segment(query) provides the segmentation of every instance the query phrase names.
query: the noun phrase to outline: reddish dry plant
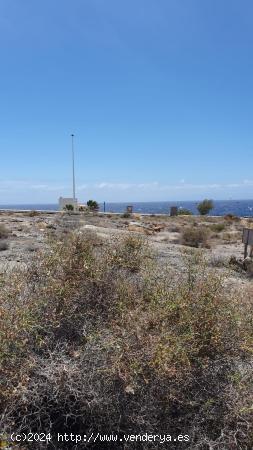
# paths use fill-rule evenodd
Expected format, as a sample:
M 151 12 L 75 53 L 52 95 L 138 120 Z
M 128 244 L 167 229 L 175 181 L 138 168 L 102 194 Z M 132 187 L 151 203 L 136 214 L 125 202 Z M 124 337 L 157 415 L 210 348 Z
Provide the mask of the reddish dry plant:
M 253 442 L 250 416 L 252 412 L 252 304 L 248 295 L 239 292 L 231 294 L 224 286 L 224 280 L 214 269 L 210 269 L 200 255 L 192 252 L 184 257 L 184 269 L 181 277 L 154 265 L 152 254 L 145 241 L 133 235 L 110 243 L 104 243 L 89 234 L 70 233 L 60 239 L 52 241 L 50 250 L 45 254 L 37 254 L 27 271 L 10 273 L 1 279 L 0 303 L 1 321 L 1 385 L 2 429 L 6 431 L 36 431 L 85 433 L 92 432 L 190 434 L 191 449 L 252 448 Z M 178 443 L 178 449 L 186 448 L 184 443 Z M 87 448 L 83 442 L 78 448 Z M 152 443 L 154 449 L 160 446 Z

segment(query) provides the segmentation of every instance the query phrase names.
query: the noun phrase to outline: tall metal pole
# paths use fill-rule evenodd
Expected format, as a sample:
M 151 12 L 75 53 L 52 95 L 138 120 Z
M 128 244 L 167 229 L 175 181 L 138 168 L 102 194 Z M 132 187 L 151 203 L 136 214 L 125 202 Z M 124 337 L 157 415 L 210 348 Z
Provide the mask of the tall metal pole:
M 71 134 L 72 142 L 72 168 L 73 184 L 73 199 L 74 201 L 76 197 L 75 190 L 75 167 L 74 150 L 74 134 Z

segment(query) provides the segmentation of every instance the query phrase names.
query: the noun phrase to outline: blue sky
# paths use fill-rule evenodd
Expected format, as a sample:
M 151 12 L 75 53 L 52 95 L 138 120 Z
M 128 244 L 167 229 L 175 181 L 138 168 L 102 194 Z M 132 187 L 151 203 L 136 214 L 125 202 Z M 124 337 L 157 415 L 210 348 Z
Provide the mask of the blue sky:
M 216 199 L 239 198 L 253 198 L 253 4 L 251 0 L 55 0 L 0 0 L 0 55 L 1 59 L 0 82 L 0 203 L 55 203 L 60 195 L 71 196 L 71 132 L 75 133 L 77 185 L 77 195 L 81 202 L 91 198 L 108 201 L 188 200 L 209 197 Z

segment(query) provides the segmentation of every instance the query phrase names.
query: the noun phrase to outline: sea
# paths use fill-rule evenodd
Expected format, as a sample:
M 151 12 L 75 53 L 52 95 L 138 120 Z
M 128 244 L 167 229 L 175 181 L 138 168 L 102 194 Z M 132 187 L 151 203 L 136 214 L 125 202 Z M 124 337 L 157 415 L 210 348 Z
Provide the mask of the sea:
M 131 202 L 113 203 L 107 202 L 99 204 L 101 212 L 114 213 L 123 213 L 126 209 L 127 206 L 133 206 L 133 212 L 143 214 L 169 214 L 171 206 L 176 206 L 179 208 L 187 208 L 194 214 L 198 214 L 197 207 L 198 201 L 164 201 L 160 202 Z M 253 217 L 253 200 L 216 200 L 214 203 L 214 208 L 209 214 L 213 216 L 222 216 L 227 214 L 231 214 L 242 217 Z M 58 211 L 58 204 L 6 204 L 4 205 L 0 205 L 0 210 L 19 210 Z

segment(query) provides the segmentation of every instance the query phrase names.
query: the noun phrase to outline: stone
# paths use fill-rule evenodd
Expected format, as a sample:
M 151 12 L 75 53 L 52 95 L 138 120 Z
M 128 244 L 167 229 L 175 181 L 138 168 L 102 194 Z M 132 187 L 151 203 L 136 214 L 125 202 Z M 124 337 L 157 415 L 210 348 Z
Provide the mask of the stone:
M 253 274 L 253 258 L 249 257 L 246 257 L 243 261 L 243 267 L 244 267 L 248 274 L 252 276 Z

